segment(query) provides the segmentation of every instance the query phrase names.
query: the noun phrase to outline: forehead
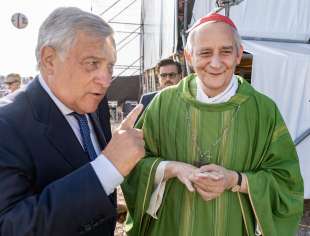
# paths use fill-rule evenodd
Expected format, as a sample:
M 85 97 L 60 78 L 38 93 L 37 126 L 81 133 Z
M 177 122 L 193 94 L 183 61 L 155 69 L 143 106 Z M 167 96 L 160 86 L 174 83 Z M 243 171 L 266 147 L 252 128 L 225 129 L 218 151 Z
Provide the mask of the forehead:
M 199 49 L 202 47 L 208 47 L 212 48 L 217 47 L 226 47 L 233 46 L 234 44 L 234 39 L 233 32 L 230 26 L 229 27 L 226 23 L 220 22 L 210 22 L 205 24 L 204 24 L 197 28 L 197 29 L 194 33 L 193 45 L 193 49 Z
M 69 55 L 70 54 L 78 59 L 81 59 L 89 57 L 92 57 L 103 58 L 110 61 L 113 64 L 116 60 L 116 51 L 113 36 L 106 37 L 106 38 L 81 32 L 80 31 L 77 35 L 72 47 L 69 51 Z
M 178 70 L 177 71 L 177 66 L 173 64 L 168 64 L 170 65 L 165 65 L 160 67 L 159 69 L 160 73 L 166 72 L 165 73 L 173 72 L 177 72 Z

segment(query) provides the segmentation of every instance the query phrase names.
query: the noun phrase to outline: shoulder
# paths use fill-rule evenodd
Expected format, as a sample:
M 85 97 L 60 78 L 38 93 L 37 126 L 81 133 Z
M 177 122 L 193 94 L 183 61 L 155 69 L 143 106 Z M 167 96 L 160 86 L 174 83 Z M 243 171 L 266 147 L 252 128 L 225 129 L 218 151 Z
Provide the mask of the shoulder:
M 0 115 L 2 118 L 7 117 L 15 117 L 22 113 L 26 112 L 28 106 L 27 103 L 27 96 L 25 91 L 23 90 L 21 90 L 16 93 L 8 95 L 0 99 Z
M 49 117 L 50 111 L 50 106 L 51 102 L 45 102 L 50 100 L 47 94 L 43 92 L 43 88 L 39 87 L 38 82 L 34 81 L 30 85 L 23 88 L 8 96 L 3 98 L 2 103 L 0 106 L 0 118 L 2 122 L 6 123 L 6 125 L 22 130 L 26 132 L 27 128 L 39 124 L 35 121 L 39 121 L 39 117 L 44 117 L 46 121 Z
M 158 92 L 159 91 L 154 91 L 156 92 L 152 92 L 144 94 L 142 96 L 139 103 L 141 103 L 145 106 L 147 106 L 149 102 L 153 99 Z
M 258 91 L 246 81 L 245 81 L 240 84 L 240 93 L 249 97 L 246 107 L 247 111 L 251 111 L 250 114 L 253 118 L 254 119 L 255 117 L 264 122 L 267 123 L 271 124 L 273 126 L 277 124 L 285 125 L 285 123 L 282 117 L 281 113 L 273 99 L 266 95 Z
M 146 93 L 142 95 L 141 99 L 153 98 L 158 92 L 159 91 L 156 91 L 152 92 Z
M 254 88 L 254 87 L 241 77 L 238 76 L 239 84 L 238 94 L 239 93 L 248 96 L 249 96 L 250 100 L 251 100 L 259 107 L 261 107 L 265 109 L 275 109 L 276 107 L 276 105 L 274 101 L 268 96 L 260 92 Z
M 180 80 L 178 84 L 167 87 L 160 91 L 159 97 L 161 97 L 166 100 L 167 99 L 173 99 L 179 100 L 177 99 L 181 97 L 181 95 L 187 92 L 189 88 L 189 84 L 195 79 L 195 75 L 194 74 L 190 74 L 190 75 Z

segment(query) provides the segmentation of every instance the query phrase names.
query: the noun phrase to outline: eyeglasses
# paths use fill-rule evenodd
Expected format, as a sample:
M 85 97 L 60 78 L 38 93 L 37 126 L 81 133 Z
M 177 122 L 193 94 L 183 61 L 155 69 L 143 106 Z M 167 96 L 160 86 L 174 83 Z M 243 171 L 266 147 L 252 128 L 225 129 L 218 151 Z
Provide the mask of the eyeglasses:
M 10 82 L 5 82 L 5 84 L 10 85 L 15 84 L 13 83 L 18 83 L 20 81 L 14 81 Z
M 173 79 L 177 77 L 176 76 L 179 74 L 174 72 L 173 72 L 171 73 L 162 73 L 161 72 L 160 77 L 164 78 L 169 77 Z

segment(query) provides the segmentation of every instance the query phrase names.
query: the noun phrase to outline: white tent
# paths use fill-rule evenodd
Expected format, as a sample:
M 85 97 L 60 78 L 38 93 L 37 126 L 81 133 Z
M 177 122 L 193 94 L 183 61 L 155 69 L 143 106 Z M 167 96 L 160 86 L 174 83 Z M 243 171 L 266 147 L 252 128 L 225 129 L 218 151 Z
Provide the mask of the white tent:
M 230 8 L 230 17 L 238 27 L 238 30 L 242 36 L 247 37 L 269 38 L 274 39 L 282 39 L 293 40 L 308 41 L 310 37 L 310 1 L 308 0 L 245 0 L 238 5 Z M 195 0 L 192 19 L 194 21 L 212 11 L 216 6 L 216 0 Z M 224 10 L 219 13 L 224 14 Z
M 307 42 L 310 38 L 310 0 L 304 0 L 292 1 L 290 0 L 246 0 L 236 6 L 230 8 L 230 16 L 236 24 L 239 31 L 242 37 L 248 39 L 243 41 L 245 50 L 253 55 L 252 74 L 252 83 L 255 88 L 272 98 L 276 103 L 279 108 L 292 136 L 293 140 L 295 140 L 310 129 L 310 46 Z M 307 170 L 310 166 L 310 137 L 303 140 L 297 147 L 305 189 L 305 198 L 310 198 L 310 174 Z M 202 16 L 207 14 L 216 7 L 215 0 L 196 0 L 193 12 L 193 22 Z M 225 14 L 222 10 L 221 14 Z
M 177 0 L 171 0 L 167 1 L 165 0 L 143 0 L 142 9 L 142 19 L 144 27 L 143 37 L 144 55 L 144 70 L 149 69 L 153 67 L 157 64 L 160 59 L 168 57 L 172 55 L 175 51 L 177 43 Z
M 253 41 L 247 40 L 243 42 L 246 51 L 250 52 L 253 56 L 252 73 L 252 85 L 258 90 L 270 97 L 275 101 L 281 112 L 292 136 L 294 141 L 307 130 L 310 128 L 310 44 L 304 44 L 271 42 Z M 301 168 L 305 183 L 305 197 L 310 199 L 310 174 L 307 170 L 310 166 L 310 138 L 307 138 L 297 146 Z

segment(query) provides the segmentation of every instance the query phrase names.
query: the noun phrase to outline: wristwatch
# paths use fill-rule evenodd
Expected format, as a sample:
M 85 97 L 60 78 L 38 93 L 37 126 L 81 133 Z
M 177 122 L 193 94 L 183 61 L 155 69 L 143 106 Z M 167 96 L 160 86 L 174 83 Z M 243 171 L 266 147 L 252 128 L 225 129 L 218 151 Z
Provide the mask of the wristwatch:
M 237 184 L 233 187 L 232 187 L 231 191 L 234 192 L 239 192 L 241 188 L 242 180 L 242 176 L 240 172 L 236 171 L 237 175 L 238 173 L 238 177 Z

